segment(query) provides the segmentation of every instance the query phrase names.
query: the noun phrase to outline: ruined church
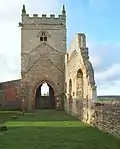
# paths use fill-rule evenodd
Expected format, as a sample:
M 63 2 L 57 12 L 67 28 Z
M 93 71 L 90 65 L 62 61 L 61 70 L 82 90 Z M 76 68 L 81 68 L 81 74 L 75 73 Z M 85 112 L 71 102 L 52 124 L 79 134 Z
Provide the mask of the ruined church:
M 21 22 L 18 24 L 21 29 L 21 79 L 19 83 L 19 87 L 10 83 L 10 81 L 6 92 L 6 99 L 11 100 L 16 100 L 16 96 L 21 102 L 24 102 L 24 106 L 26 110 L 39 109 L 64 109 L 66 110 L 72 106 L 73 110 L 76 110 L 75 106 L 81 101 L 86 103 L 85 112 L 84 110 L 85 117 L 89 117 L 91 109 L 92 102 L 96 100 L 96 86 L 94 78 L 94 71 L 91 63 L 89 60 L 89 56 L 88 47 L 86 47 L 86 37 L 84 33 L 77 33 L 69 49 L 67 50 L 67 39 L 66 12 L 64 4 L 62 8 L 61 14 L 57 17 L 52 13 L 49 17 L 43 13 L 40 18 L 37 13 L 30 17 L 26 10 L 25 5 L 23 5 L 21 18 Z M 45 85 L 48 87 L 48 91 L 46 94 L 42 94 L 42 86 Z M 17 89 L 16 94 L 12 93 Z
M 94 78 L 94 71 L 91 63 L 89 59 L 89 53 L 88 48 L 86 45 L 86 37 L 84 33 L 77 33 L 69 49 L 67 49 L 67 40 L 66 11 L 64 5 L 61 13 L 58 17 L 52 14 L 48 18 L 48 16 L 44 14 L 40 17 L 36 13 L 31 17 L 26 10 L 25 5 L 23 5 L 22 12 L 22 19 L 19 25 L 21 32 L 21 79 L 0 83 L 0 108 L 10 108 L 22 110 L 25 109 L 25 110 L 48 109 L 64 110 L 64 111 L 93 126 L 98 128 L 103 131 L 108 132 L 120 138 L 120 101 L 116 101 L 100 102 L 96 101 L 97 97 L 97 90 Z

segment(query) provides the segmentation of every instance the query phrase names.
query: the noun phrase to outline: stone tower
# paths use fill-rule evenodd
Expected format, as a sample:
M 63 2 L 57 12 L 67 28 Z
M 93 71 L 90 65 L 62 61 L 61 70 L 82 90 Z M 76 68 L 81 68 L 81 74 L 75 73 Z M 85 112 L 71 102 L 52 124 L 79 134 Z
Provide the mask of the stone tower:
M 37 105 L 41 104 L 44 109 L 45 107 L 52 108 L 60 108 L 62 104 L 61 100 L 63 99 L 63 94 L 65 91 L 65 84 L 64 86 L 65 78 L 65 65 L 66 43 L 66 13 L 64 5 L 62 9 L 62 14 L 57 17 L 56 17 L 52 13 L 49 18 L 44 14 L 42 14 L 42 17 L 39 17 L 38 14 L 33 14 L 32 18 L 26 13 L 26 9 L 24 4 L 23 6 L 22 13 L 22 22 L 18 24 L 21 26 L 21 95 L 23 100 L 24 98 L 24 104 L 26 109 L 33 109 L 36 107 L 40 107 Z M 48 97 L 41 97 L 41 95 L 40 91 L 39 90 L 39 95 L 36 100 L 36 97 L 37 91 L 43 83 L 47 83 L 50 88 L 50 93 L 51 93 L 49 98 L 53 99 L 53 95 L 54 97 L 54 101 L 51 100 L 51 103 L 48 102 Z M 39 104 L 39 102 L 40 98 L 41 98 L 41 102 Z M 52 105 L 54 102 L 54 106 Z

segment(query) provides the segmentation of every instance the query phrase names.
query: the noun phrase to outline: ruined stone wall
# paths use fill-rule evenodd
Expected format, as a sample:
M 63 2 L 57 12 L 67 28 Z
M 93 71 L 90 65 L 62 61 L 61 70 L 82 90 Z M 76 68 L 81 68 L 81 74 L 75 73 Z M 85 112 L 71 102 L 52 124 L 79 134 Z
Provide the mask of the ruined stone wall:
M 110 102 L 106 101 L 108 102 L 103 102 L 95 103 L 93 107 L 93 111 L 94 115 L 92 118 L 93 122 L 93 125 L 103 131 L 108 132 L 120 138 L 120 101 L 112 101 Z
M 91 102 L 95 100 L 96 100 L 96 89 L 94 77 L 94 73 L 91 62 L 89 60 L 89 54 L 88 49 L 86 46 L 86 39 L 85 34 L 81 33 L 78 33 L 73 41 L 73 42 L 69 50 L 65 60 L 66 62 L 66 94 L 65 107 L 66 111 L 68 111 L 72 113 L 72 115 L 77 115 L 81 117 L 81 111 L 82 113 L 82 119 L 86 122 L 90 123 L 91 113 Z
M 69 52 L 66 56 L 66 84 L 67 88 L 66 90 L 65 109 L 67 113 L 69 113 L 83 121 L 93 126 L 98 128 L 103 131 L 105 131 L 114 135 L 120 137 L 120 101 L 109 102 L 105 102 L 97 103 L 96 98 L 97 100 L 97 95 L 95 83 L 94 78 L 94 70 L 93 70 L 91 62 L 89 60 L 88 48 L 86 46 L 85 42 L 86 42 L 84 34 L 78 34 L 72 44 L 70 48 Z M 78 78 L 77 74 L 79 69 L 81 70 L 82 74 L 83 75 L 78 74 L 80 75 L 79 80 L 77 80 Z M 79 83 L 81 82 L 77 87 L 77 85 L 78 81 Z M 81 81 L 81 77 L 82 75 L 82 82 Z M 80 89 L 82 87 L 84 88 Z
M 92 114 L 91 119 L 89 124 L 94 127 L 96 127 L 101 130 L 105 132 L 107 132 L 111 134 L 120 138 L 120 101 L 115 101 L 111 102 L 104 102 L 92 103 L 92 107 L 91 110 Z M 87 123 L 88 123 L 87 118 L 88 120 L 87 113 L 86 114 L 86 121 L 85 121 L 84 117 L 87 107 L 88 104 L 86 100 L 80 101 L 82 100 L 73 100 L 71 103 L 69 100 L 65 100 L 66 110 L 66 112 L 70 114 Z
M 0 107 L 3 108 L 19 108 L 20 106 L 20 101 L 21 91 L 20 93 L 21 89 L 21 80 L 15 80 L 11 81 L 0 83 Z
M 65 111 L 70 114 L 78 118 L 79 119 L 85 121 L 83 122 L 87 122 L 89 117 L 88 116 L 87 114 L 88 110 L 88 106 L 87 108 L 88 105 L 87 100 L 77 100 L 75 99 L 71 101 L 68 99 L 66 99 L 65 102 Z

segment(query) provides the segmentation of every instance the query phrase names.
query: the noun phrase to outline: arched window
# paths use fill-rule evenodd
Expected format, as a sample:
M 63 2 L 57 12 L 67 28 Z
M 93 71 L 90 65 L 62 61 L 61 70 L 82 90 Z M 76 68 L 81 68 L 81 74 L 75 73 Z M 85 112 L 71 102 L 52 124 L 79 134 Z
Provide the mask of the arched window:
M 72 80 L 70 78 L 69 83 L 69 93 L 71 96 L 72 92 Z
M 83 73 L 81 69 L 80 68 L 77 72 L 76 81 L 76 98 L 78 99 L 82 99 L 83 97 Z
M 43 37 L 40 37 L 40 41 L 43 41 Z
M 45 41 L 47 41 L 47 37 L 45 35 L 44 40 Z
M 45 32 L 42 32 L 40 37 L 40 41 L 47 41 L 47 36 Z

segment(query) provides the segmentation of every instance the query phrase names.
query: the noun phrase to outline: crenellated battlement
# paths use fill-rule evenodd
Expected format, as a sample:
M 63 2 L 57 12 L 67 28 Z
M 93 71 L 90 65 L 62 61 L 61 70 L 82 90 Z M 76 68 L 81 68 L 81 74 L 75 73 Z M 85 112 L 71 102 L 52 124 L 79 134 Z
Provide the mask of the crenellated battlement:
M 42 16 L 39 16 L 39 14 L 33 14 L 31 17 L 29 14 L 25 14 L 21 16 L 24 17 L 28 17 L 30 19 L 37 19 L 35 18 L 42 19 L 65 19 L 65 16 L 61 15 L 57 15 L 59 16 L 57 18 L 54 14 L 50 14 L 49 16 L 45 14 L 42 14 Z
M 66 14 L 64 6 L 63 7 L 62 14 L 57 16 L 53 15 L 55 14 L 50 14 L 49 16 L 45 14 L 42 14 L 41 16 L 38 14 L 34 14 L 31 16 L 27 13 L 26 12 L 25 5 L 23 5 L 22 14 L 22 23 L 25 24 L 35 24 L 33 23 L 38 24 L 42 24 L 40 23 L 45 24 L 62 24 L 60 23 L 65 24 L 66 24 Z

